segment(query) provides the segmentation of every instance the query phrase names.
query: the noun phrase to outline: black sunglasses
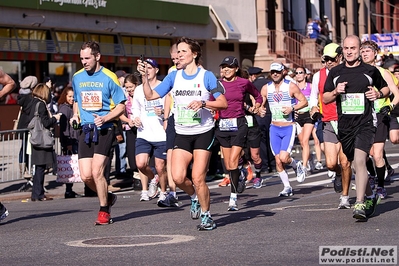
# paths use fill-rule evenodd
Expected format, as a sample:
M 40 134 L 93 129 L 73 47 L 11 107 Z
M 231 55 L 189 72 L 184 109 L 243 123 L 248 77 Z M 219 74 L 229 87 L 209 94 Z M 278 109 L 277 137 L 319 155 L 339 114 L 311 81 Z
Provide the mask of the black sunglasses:
M 270 73 L 273 74 L 275 73 L 280 74 L 282 73 L 282 69 L 281 71 L 271 70 Z
M 304 72 L 303 71 L 299 71 L 294 73 L 297 75 L 300 74 L 304 74 Z
M 336 61 L 336 57 L 333 58 L 333 57 L 326 56 L 323 58 L 325 62 L 332 61 L 330 62 L 335 62 Z

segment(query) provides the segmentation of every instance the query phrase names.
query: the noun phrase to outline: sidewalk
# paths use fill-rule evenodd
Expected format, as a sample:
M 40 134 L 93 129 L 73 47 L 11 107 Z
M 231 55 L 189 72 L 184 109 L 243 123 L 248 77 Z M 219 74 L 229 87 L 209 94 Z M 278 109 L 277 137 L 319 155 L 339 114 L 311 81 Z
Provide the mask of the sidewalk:
M 30 200 L 31 196 L 31 190 L 24 192 L 20 192 L 18 191 L 26 182 L 25 178 L 13 181 L 5 182 L 0 182 L 0 202 Z M 44 185 L 47 192 L 44 194 L 48 197 L 55 198 L 64 198 L 65 188 L 65 184 L 60 183 L 56 182 L 56 175 L 45 175 Z M 116 190 L 113 192 L 121 191 L 132 190 L 133 178 L 116 178 L 115 176 L 111 176 L 111 183 Z M 84 195 L 84 183 L 74 183 L 73 187 L 73 191 L 80 195 Z

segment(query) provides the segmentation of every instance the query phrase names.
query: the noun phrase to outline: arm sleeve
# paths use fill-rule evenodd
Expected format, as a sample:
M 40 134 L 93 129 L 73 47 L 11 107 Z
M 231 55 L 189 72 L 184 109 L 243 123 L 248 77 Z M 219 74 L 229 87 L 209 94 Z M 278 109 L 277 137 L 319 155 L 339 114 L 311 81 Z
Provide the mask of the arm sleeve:
M 173 87 L 175 78 L 176 78 L 177 71 L 172 71 L 172 72 L 168 74 L 160 84 L 154 89 L 160 96 L 162 99 L 166 94 L 170 93 L 169 92 Z
M 140 111 L 140 104 L 138 100 L 139 95 L 137 94 L 139 93 L 136 87 L 136 91 L 135 89 L 132 102 L 131 113 L 132 111 L 133 120 L 136 117 L 140 117 L 141 112 Z
M 224 88 L 222 84 L 218 81 L 213 73 L 209 71 L 206 71 L 204 75 L 204 82 L 206 87 L 212 94 L 215 99 L 220 96 L 220 95 L 224 93 Z M 223 93 L 222 92 L 223 90 Z
M 313 106 L 318 106 L 319 102 L 319 98 L 318 100 L 319 95 L 319 91 L 318 86 L 319 82 L 320 72 L 317 72 L 313 77 L 312 81 L 310 99 L 309 104 L 310 108 L 315 107 Z
M 333 68 L 329 73 L 326 80 L 324 87 L 324 92 L 332 92 L 335 88 L 335 86 L 333 82 L 333 77 L 335 72 L 333 70 L 335 69 Z
M 49 113 L 45 104 L 41 102 L 39 105 L 38 112 L 44 127 L 48 129 L 53 126 L 56 122 L 57 121 L 55 117 L 51 117 L 50 118 Z M 34 106 L 33 108 L 35 108 Z
M 261 95 L 256 88 L 252 83 L 248 81 L 246 88 L 246 91 L 252 95 L 255 99 L 256 104 L 257 103 L 262 104 L 263 100 L 262 96 Z
M 377 71 L 374 71 L 373 80 L 374 84 L 373 85 L 379 90 L 384 87 L 387 87 L 388 85 L 385 80 L 382 76 L 379 70 L 375 70 Z

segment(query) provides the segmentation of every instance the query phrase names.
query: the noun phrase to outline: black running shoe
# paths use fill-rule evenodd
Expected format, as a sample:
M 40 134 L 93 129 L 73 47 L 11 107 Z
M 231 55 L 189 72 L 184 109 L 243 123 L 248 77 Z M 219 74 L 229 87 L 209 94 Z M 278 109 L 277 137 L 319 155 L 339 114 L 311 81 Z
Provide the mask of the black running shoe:
M 342 177 L 341 175 L 337 175 L 335 176 L 334 185 L 334 189 L 336 193 L 341 193 L 343 189 L 342 186 Z

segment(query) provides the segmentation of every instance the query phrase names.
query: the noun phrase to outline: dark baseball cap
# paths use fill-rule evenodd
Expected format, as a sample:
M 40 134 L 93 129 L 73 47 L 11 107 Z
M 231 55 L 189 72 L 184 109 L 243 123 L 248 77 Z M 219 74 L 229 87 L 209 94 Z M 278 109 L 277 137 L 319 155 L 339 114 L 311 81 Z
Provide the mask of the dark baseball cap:
M 159 67 L 157 63 L 154 59 L 148 58 L 144 60 L 145 62 L 149 63 L 152 67 L 156 68 L 160 68 Z
M 219 66 L 226 65 L 238 67 L 239 65 L 237 58 L 233 56 L 228 56 L 226 57 L 222 60 L 222 61 Z

